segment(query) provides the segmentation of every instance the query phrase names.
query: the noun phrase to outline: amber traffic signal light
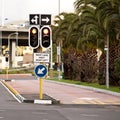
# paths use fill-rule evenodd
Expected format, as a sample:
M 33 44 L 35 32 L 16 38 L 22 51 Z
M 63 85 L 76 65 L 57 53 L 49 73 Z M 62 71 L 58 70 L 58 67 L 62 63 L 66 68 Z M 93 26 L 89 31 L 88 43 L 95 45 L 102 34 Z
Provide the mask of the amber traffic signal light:
M 34 49 L 38 48 L 39 46 L 39 28 L 36 26 L 31 26 L 29 30 L 29 46 L 30 46 Z
M 41 35 L 40 33 L 41 39 L 41 43 L 40 41 L 41 47 L 46 48 L 52 47 L 51 46 L 52 35 L 51 28 L 48 26 L 43 26 L 41 29 Z

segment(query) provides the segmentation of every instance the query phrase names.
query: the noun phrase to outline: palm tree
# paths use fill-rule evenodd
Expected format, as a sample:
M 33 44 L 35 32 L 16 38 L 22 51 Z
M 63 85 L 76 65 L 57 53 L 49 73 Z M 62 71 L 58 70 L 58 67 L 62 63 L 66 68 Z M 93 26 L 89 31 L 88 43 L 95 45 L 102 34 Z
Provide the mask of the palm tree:
M 70 45 L 70 41 L 72 34 L 71 35 L 72 29 L 72 27 L 70 26 L 72 23 L 73 19 L 74 19 L 78 16 L 76 14 L 70 13 L 62 13 L 58 16 L 56 16 L 57 20 L 54 21 L 57 25 L 54 30 L 55 31 L 54 34 L 54 38 L 57 42 L 57 43 L 61 41 L 63 41 L 64 42 L 63 47 L 63 48 L 67 49 Z
M 71 13 L 62 13 L 58 16 L 56 16 L 57 20 L 54 21 L 58 25 L 53 27 L 54 35 L 53 34 L 54 41 L 58 42 L 62 41 L 63 45 L 64 55 L 68 56 L 67 57 L 66 61 L 73 73 L 73 77 L 77 75 L 73 72 L 74 70 L 77 74 L 80 73 L 83 79 L 87 73 L 88 77 L 92 70 L 95 71 L 94 67 L 90 66 L 94 66 L 92 60 L 93 60 L 95 64 L 96 57 L 96 53 L 95 52 L 96 48 L 99 48 L 102 52 L 103 53 L 100 60 L 101 68 L 102 79 L 104 78 L 105 62 L 105 54 L 104 47 L 106 43 L 109 34 L 110 46 L 110 47 L 114 45 L 115 47 L 118 43 L 118 41 L 116 41 L 116 35 L 120 30 L 120 1 L 118 0 L 76 0 L 74 4 L 75 6 L 76 13 L 75 14 Z M 110 51 L 110 58 L 112 61 L 115 59 L 112 59 L 116 57 L 112 57 Z M 80 72 L 77 73 L 78 72 L 75 70 L 79 70 Z M 88 70 L 87 72 L 87 68 L 91 68 Z M 114 66 L 114 62 L 113 62 L 113 66 Z M 90 57 L 93 56 L 95 57 Z M 79 69 L 75 69 L 76 68 L 77 68 Z
M 103 26 L 106 32 L 106 38 L 110 37 L 109 38 L 110 44 L 109 43 L 110 51 L 110 64 L 109 68 L 110 74 L 110 82 L 113 84 L 117 84 L 119 77 L 118 78 L 115 74 L 115 71 L 114 71 L 117 66 L 115 66 L 115 65 L 116 58 L 117 60 L 119 56 L 117 50 L 115 49 L 118 49 L 118 41 L 116 41 L 116 35 L 120 29 L 119 27 L 120 21 L 120 12 L 119 10 L 120 2 L 116 0 L 110 0 L 112 1 L 106 0 L 107 1 L 103 0 L 99 0 L 99 3 L 97 8 L 96 11 L 98 18 L 99 21 L 103 20 Z M 101 69 L 101 73 L 103 70 L 104 69 Z M 103 76 L 105 75 L 102 72 Z M 105 41 L 107 41 L 106 39 Z
M 95 0 L 97 1 L 91 0 L 76 0 L 75 3 L 75 7 L 77 14 L 81 14 L 82 21 L 84 22 L 83 27 L 83 33 L 85 33 L 83 37 L 80 39 L 84 39 L 88 44 L 92 43 L 95 47 L 96 44 L 98 48 L 99 45 L 99 47 L 103 52 L 103 56 L 105 56 L 103 49 L 105 44 L 106 44 L 108 36 L 109 34 L 110 46 L 113 45 L 115 46 L 119 43 L 116 40 L 116 34 L 119 32 L 120 28 L 120 1 L 118 0 Z M 114 63 L 113 61 L 115 57 L 112 57 L 110 53 L 110 57 L 111 61 L 110 63 Z M 90 9 L 93 8 L 93 10 Z M 113 64 L 110 65 L 113 66 Z M 104 71 L 103 68 L 102 71 Z M 105 65 L 105 60 L 104 62 Z M 97 41 L 97 45 L 96 43 Z M 105 59 L 105 57 L 103 58 Z M 82 25 L 82 22 L 81 23 Z

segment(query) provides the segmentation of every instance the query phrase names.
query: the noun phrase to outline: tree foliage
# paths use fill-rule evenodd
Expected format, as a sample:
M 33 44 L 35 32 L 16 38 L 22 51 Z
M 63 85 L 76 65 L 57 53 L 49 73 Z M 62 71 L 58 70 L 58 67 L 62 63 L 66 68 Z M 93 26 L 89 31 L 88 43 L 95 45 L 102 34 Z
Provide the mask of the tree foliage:
M 110 72 L 110 76 L 111 84 L 117 84 L 119 80 L 116 78 L 119 78 L 117 72 L 119 67 L 119 62 L 115 63 L 119 58 L 119 52 L 118 48 L 120 47 L 119 44 L 120 41 L 116 40 L 116 36 L 120 31 L 120 0 L 77 0 L 74 2 L 75 12 L 73 13 L 62 13 L 55 17 L 55 24 L 53 27 L 53 39 L 56 44 L 60 44 L 62 48 L 63 59 L 65 71 L 65 77 L 77 80 L 78 80 L 91 82 L 96 81 L 97 74 L 99 77 L 99 83 L 101 84 L 105 84 L 105 64 L 106 66 L 105 59 L 106 59 L 105 54 L 106 54 L 104 50 L 105 45 L 107 45 L 107 39 L 109 35 L 110 64 L 109 68 Z M 99 60 L 99 62 L 97 58 L 97 54 L 96 49 L 102 50 L 102 54 Z M 99 75 L 98 73 L 99 70 Z

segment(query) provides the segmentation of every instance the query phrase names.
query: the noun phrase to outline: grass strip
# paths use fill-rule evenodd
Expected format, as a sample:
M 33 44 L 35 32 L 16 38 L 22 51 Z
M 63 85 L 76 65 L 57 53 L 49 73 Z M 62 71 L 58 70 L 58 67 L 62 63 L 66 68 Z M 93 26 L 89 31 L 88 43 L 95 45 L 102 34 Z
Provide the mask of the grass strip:
M 48 80 L 56 81 L 61 82 L 72 84 L 74 84 L 79 85 L 92 87 L 102 89 L 111 91 L 120 93 L 120 86 L 111 86 L 108 88 L 106 88 L 106 85 L 100 85 L 97 83 L 91 83 L 78 81 L 70 80 L 62 79 L 58 80 L 58 78 L 49 78 Z

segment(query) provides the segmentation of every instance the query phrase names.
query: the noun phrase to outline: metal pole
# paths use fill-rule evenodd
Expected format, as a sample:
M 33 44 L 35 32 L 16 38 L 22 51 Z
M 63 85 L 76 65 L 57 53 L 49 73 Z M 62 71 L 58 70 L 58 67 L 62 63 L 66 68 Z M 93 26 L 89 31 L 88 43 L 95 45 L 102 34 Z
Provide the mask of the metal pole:
M 60 43 L 59 41 L 59 45 L 58 49 L 59 47 L 58 52 L 58 78 L 60 81 L 60 54 L 61 54 L 60 50 L 61 52 Z
M 51 40 L 51 44 L 50 53 L 50 78 L 54 77 L 53 76 L 53 65 L 52 64 L 53 60 L 52 56 L 53 58 L 52 52 L 53 48 L 52 47 L 52 42 Z
M 60 81 L 60 61 L 61 55 L 60 57 L 61 52 L 60 54 L 61 48 L 60 47 L 60 43 L 59 41 L 58 52 L 58 78 Z M 59 1 L 58 6 L 58 11 L 60 16 L 60 0 Z
M 8 47 L 8 49 L 10 44 L 9 41 L 11 36 L 15 34 L 16 34 L 16 39 L 18 39 L 18 32 L 15 32 L 8 35 L 8 44 L 9 42 Z
M 18 43 L 18 32 L 16 32 L 16 56 L 18 56 L 18 49 L 17 51 Z
M 4 26 L 4 0 L 2 0 L 2 19 L 1 17 L 2 21 L 1 19 L 1 25 Z
M 39 79 L 40 87 L 40 96 L 39 96 L 42 101 L 43 98 L 43 88 L 42 90 L 43 84 L 43 79 L 41 78 Z
M 60 0 L 58 0 L 58 14 L 60 14 Z
M 53 57 L 52 54 L 52 41 L 51 44 L 51 49 L 50 53 L 51 51 L 50 60 L 50 69 L 53 69 L 52 62 L 53 61 L 52 58 Z
M 2 56 L 2 31 L 0 31 L 0 56 Z
M 106 56 L 106 87 L 109 88 L 109 33 L 107 33 L 107 43 Z
M 41 78 L 39 78 L 39 88 L 40 90 L 39 97 L 41 101 L 43 98 L 43 79 Z M 42 53 L 42 48 L 40 50 Z
M 16 34 L 16 41 L 18 38 L 18 32 L 15 32 L 8 35 L 8 51 L 10 51 L 10 47 L 9 49 L 10 43 L 10 37 L 15 34 Z M 16 50 L 15 49 L 15 51 L 16 51 Z
M 8 80 L 8 67 L 6 65 L 6 80 Z

